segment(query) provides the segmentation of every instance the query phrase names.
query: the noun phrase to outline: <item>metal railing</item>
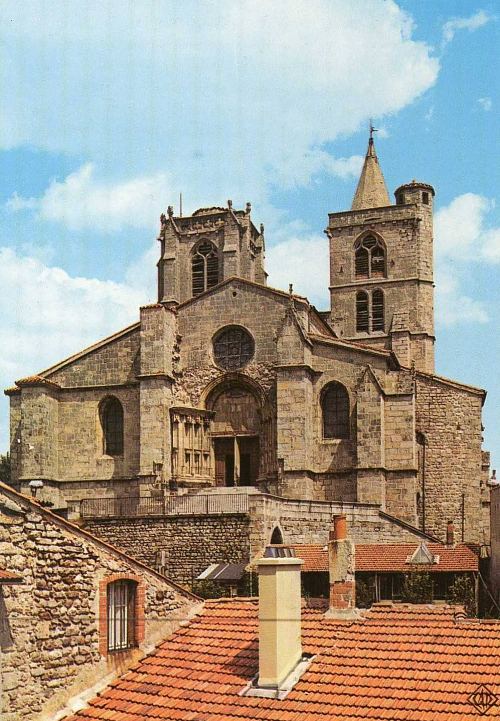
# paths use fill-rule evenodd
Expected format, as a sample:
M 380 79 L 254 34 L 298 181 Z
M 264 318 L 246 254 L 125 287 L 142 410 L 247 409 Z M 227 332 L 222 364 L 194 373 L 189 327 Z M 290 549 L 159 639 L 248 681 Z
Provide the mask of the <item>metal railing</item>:
M 86 518 L 113 518 L 147 516 L 206 515 L 241 514 L 248 513 L 249 507 L 247 494 L 194 494 L 190 495 L 155 497 L 134 497 L 85 499 L 81 500 L 81 517 Z

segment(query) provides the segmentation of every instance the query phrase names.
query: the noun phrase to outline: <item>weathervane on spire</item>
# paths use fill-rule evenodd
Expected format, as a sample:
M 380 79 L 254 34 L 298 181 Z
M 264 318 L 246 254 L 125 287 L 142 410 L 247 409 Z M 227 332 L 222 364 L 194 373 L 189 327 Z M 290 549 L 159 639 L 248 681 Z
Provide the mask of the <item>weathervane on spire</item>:
M 373 134 L 374 132 L 378 132 L 378 128 L 377 130 L 373 125 L 373 122 L 371 118 L 370 117 L 369 126 L 369 130 L 370 134 L 369 139 L 371 144 L 373 141 Z

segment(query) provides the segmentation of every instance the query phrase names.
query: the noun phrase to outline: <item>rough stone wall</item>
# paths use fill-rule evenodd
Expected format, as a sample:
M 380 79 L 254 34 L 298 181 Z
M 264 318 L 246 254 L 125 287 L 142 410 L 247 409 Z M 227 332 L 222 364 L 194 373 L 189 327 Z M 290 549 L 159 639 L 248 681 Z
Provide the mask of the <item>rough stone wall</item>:
M 249 529 L 249 518 L 245 515 L 225 515 L 223 516 L 194 516 L 188 517 L 99 519 L 87 521 L 84 527 L 95 535 L 120 548 L 153 568 L 157 567 L 163 550 L 165 559 L 162 572 L 183 586 L 191 587 L 193 579 L 212 563 L 242 563 L 248 561 L 250 552 Z
M 41 386 L 22 387 L 21 396 L 21 417 L 20 430 L 18 437 L 20 441 L 21 455 L 20 462 L 17 466 L 21 478 L 53 478 L 57 476 L 58 460 L 58 445 L 53 439 L 57 437 L 58 423 L 58 406 L 57 391 Z
M 425 530 L 441 540 L 445 541 L 447 521 L 453 521 L 457 532 L 458 540 L 481 543 L 481 489 L 482 459 L 481 446 L 482 438 L 481 413 L 483 394 L 417 373 L 416 412 L 416 431 L 425 434 Z M 462 520 L 462 494 L 464 494 L 464 539 L 461 538 Z
M 249 495 L 249 513 L 237 515 L 96 519 L 86 521 L 85 527 L 93 533 L 154 568 L 164 551 L 164 572 L 178 583 L 190 587 L 193 579 L 210 564 L 221 562 L 246 563 L 262 554 L 276 527 L 280 528 L 285 543 L 327 543 L 333 513 L 347 513 L 351 536 L 355 541 L 368 543 L 401 542 L 420 540 L 421 536 L 406 526 L 392 521 L 379 512 L 377 506 L 355 503 L 321 503 L 313 501 L 286 500 L 267 495 Z
M 500 603 L 500 484 L 491 488 L 490 522 L 491 530 L 491 551 L 490 574 L 490 579 L 493 595 L 496 601 Z
M 18 391 L 10 395 L 10 447 L 11 469 L 11 481 L 16 484 L 21 474 L 22 451 L 21 446 L 21 420 L 22 416 L 21 393 L 22 392 Z
M 122 336 L 81 357 L 53 372 L 48 376 L 50 380 L 66 387 L 95 386 L 122 384 L 135 380 L 136 376 L 139 372 L 140 338 L 138 326 L 136 326 Z
M 80 534 L 70 532 L 56 521 L 47 520 L 46 516 L 27 507 L 23 513 L 9 511 L 4 509 L 0 516 L 0 565 L 23 578 L 23 584 L 0 587 L 0 653 L 1 659 L 0 716 L 3 721 L 18 721 L 32 719 L 52 719 L 57 709 L 63 708 L 68 700 L 111 673 L 120 672 L 137 657 L 138 650 L 108 656 L 105 660 L 99 653 L 99 582 L 114 574 L 140 575 L 145 582 L 145 646 L 149 645 L 168 635 L 187 614 L 194 602 L 165 580 L 104 549 Z
M 139 472 L 139 386 L 135 385 L 110 389 L 93 389 L 64 391 L 59 394 L 58 454 L 59 462 L 56 477 L 61 480 L 78 480 L 99 478 L 104 479 L 132 477 Z M 112 395 L 122 403 L 124 414 L 124 452 L 122 456 L 112 457 L 104 454 L 104 441 L 99 411 L 99 407 L 103 400 Z M 37 423 L 36 417 L 32 417 L 30 422 Z

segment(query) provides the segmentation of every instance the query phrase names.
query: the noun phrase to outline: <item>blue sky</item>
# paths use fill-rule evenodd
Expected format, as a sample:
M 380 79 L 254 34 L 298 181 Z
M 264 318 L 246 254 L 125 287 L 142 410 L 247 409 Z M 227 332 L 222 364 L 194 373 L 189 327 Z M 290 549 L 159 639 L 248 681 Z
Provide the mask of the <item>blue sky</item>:
M 500 386 L 498 375 L 500 294 L 498 276 L 500 268 L 499 167 L 499 12 L 497 2 L 464 0 L 272 0 L 225 0 L 194 2 L 67 0 L 63 3 L 3 0 L 1 4 L 0 86 L 3 100 L 0 124 L 0 278 L 3 288 L 0 311 L 4 342 L 0 362 L 0 381 L 5 387 L 137 319 L 139 304 L 155 299 L 158 216 L 183 193 L 185 212 L 231 199 L 240 208 L 250 199 L 254 222 L 265 224 L 270 284 L 287 289 L 289 281 L 321 308 L 328 307 L 326 213 L 349 208 L 366 145 L 369 117 L 380 130 L 375 143 L 390 192 L 413 177 L 433 184 L 437 190 L 435 223 L 437 372 L 489 390 L 484 415 L 485 445 L 500 463 L 500 442 L 497 429 Z M 0 450 L 8 447 L 8 402 L 0 403 Z

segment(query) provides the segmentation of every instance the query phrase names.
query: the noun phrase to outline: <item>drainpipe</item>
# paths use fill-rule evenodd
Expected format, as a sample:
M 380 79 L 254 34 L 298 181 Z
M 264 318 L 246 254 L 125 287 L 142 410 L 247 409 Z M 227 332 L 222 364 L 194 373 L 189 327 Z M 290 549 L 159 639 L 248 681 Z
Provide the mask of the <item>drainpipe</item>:
M 426 438 L 422 433 L 422 530 L 425 534 L 426 530 Z

